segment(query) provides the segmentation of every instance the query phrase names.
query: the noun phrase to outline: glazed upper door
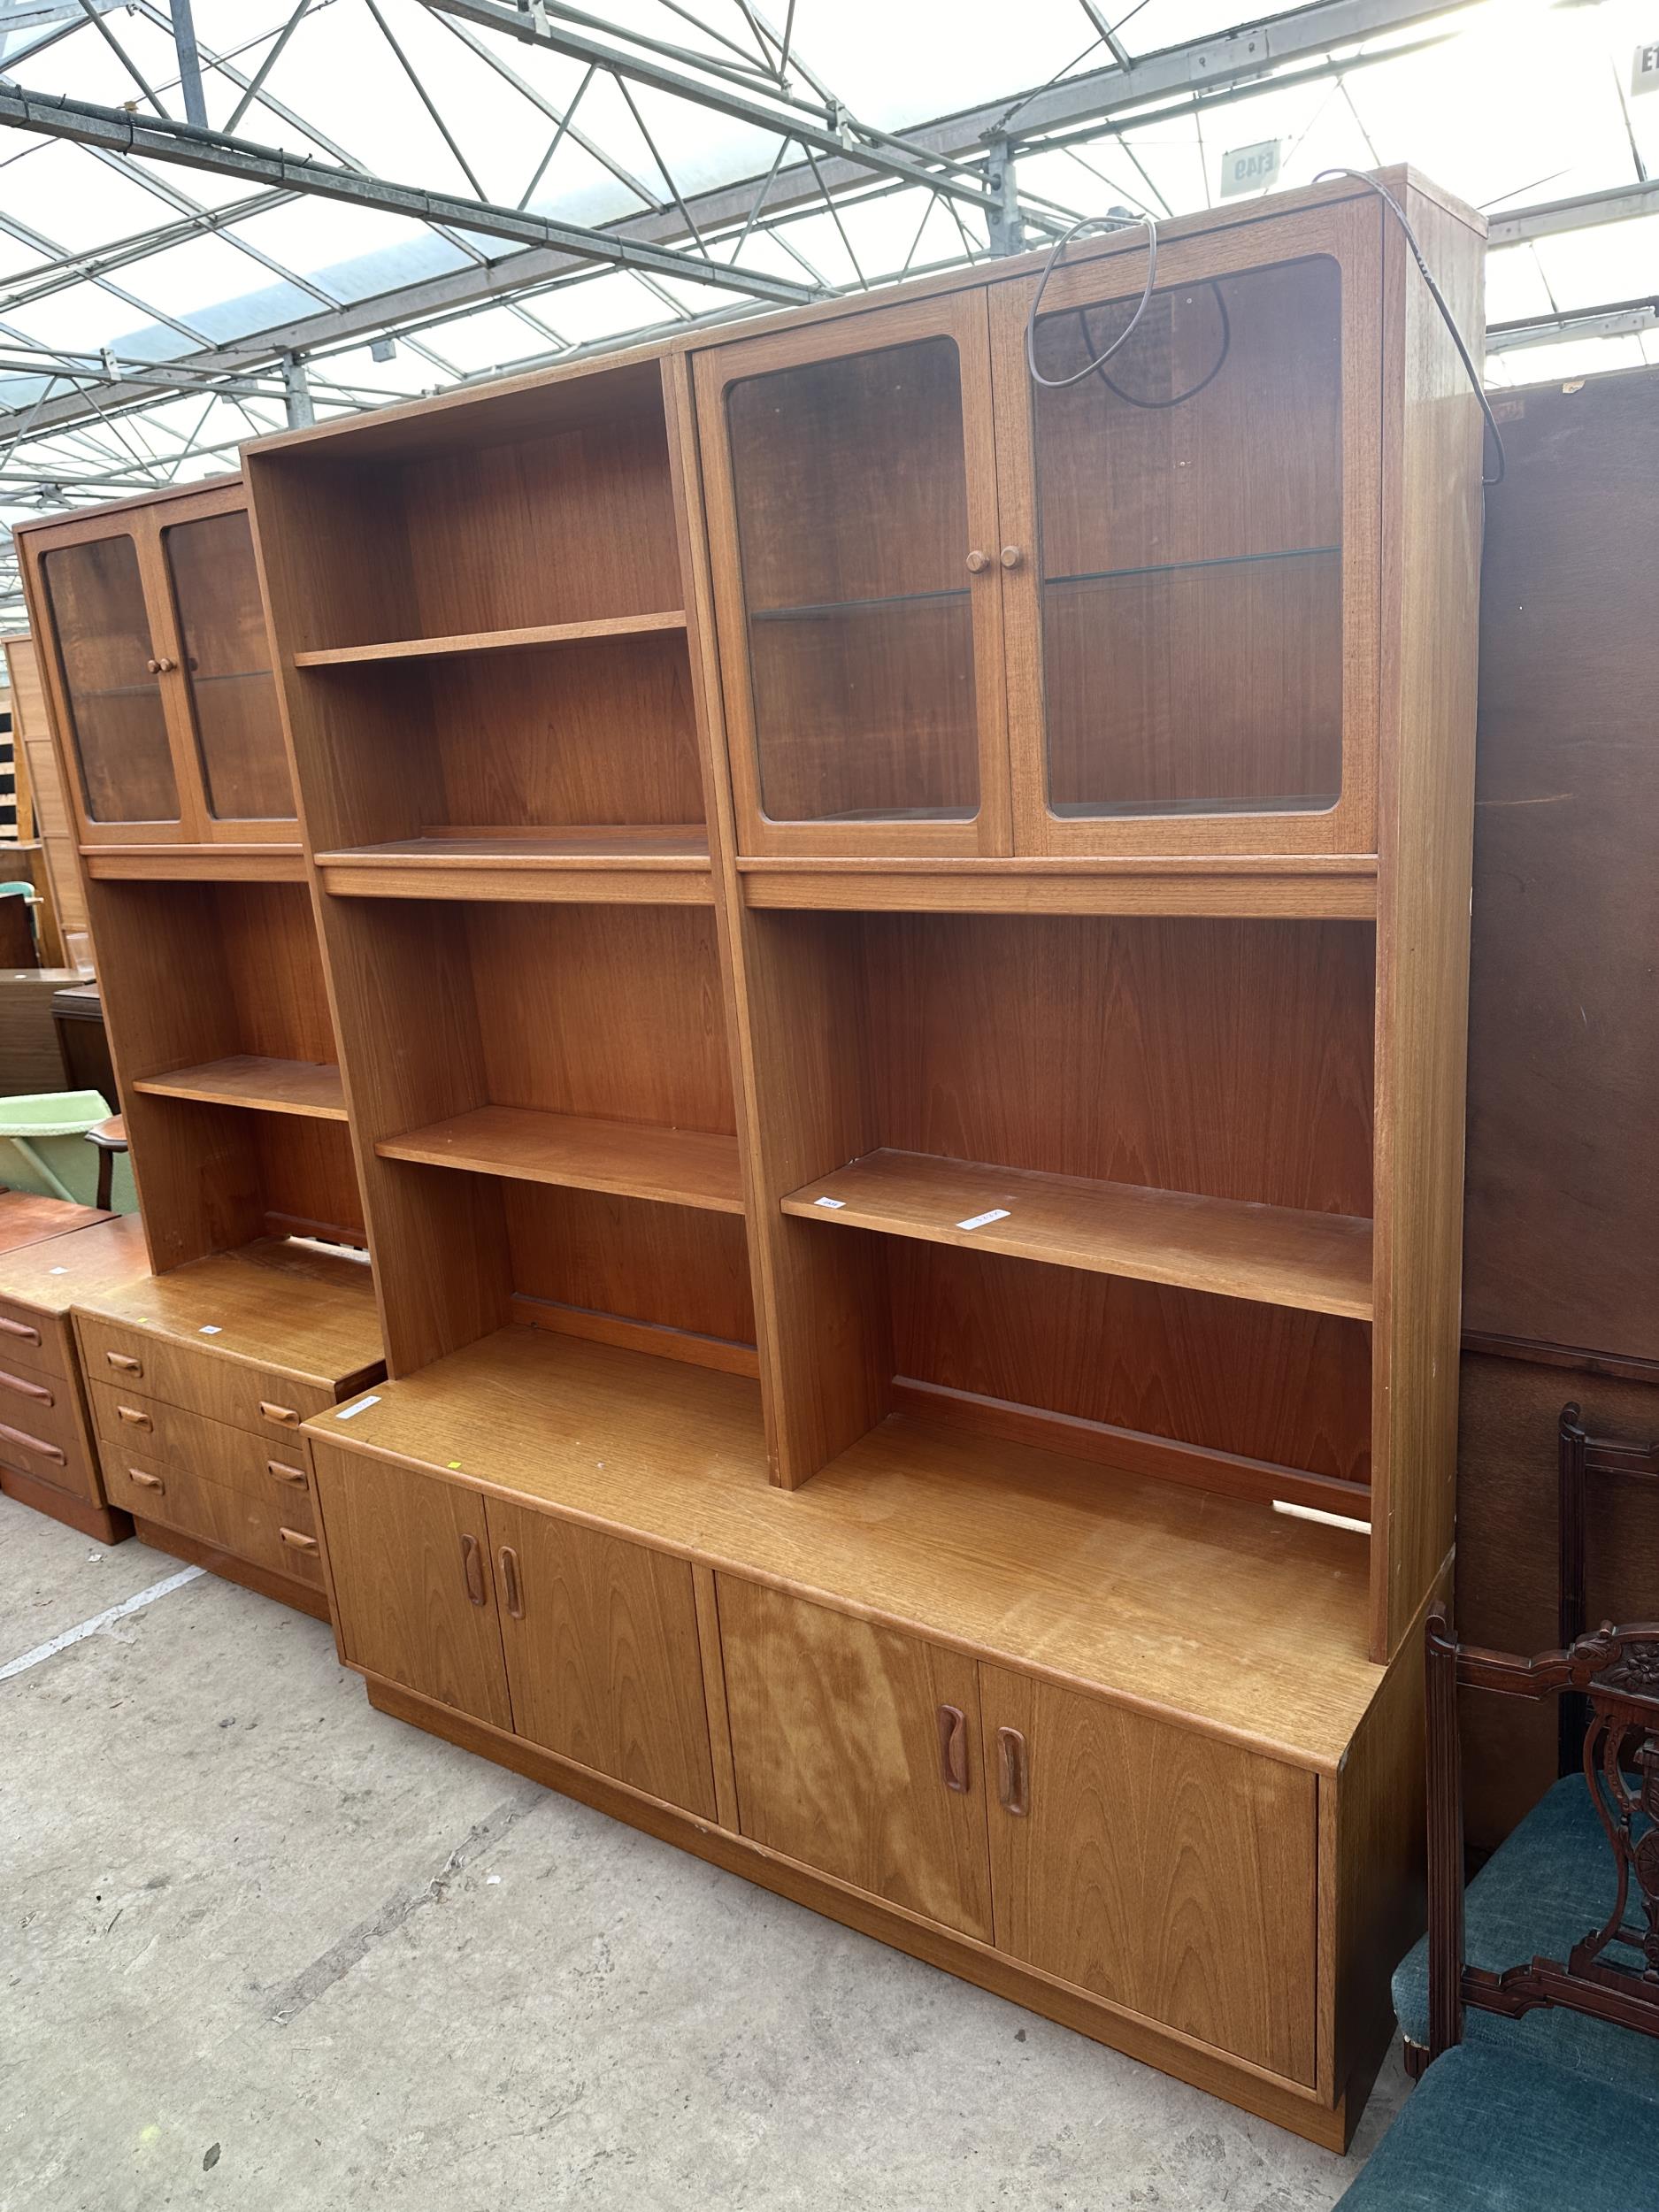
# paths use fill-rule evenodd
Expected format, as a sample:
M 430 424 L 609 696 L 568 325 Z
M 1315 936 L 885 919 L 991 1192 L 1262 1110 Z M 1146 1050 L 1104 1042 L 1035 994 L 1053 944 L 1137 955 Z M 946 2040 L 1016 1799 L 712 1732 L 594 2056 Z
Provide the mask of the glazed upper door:
M 984 294 L 967 291 L 734 343 L 701 355 L 695 367 L 733 771 L 742 850 L 768 855 L 970 855 L 1009 850 L 1006 745 L 991 393 Z
M 42 640 L 42 670 L 49 682 L 56 675 L 65 736 L 74 772 L 74 795 L 85 841 L 180 841 L 184 832 L 173 736 L 161 689 L 164 672 L 143 571 L 144 528 L 109 528 L 71 530 L 39 557 L 39 574 L 49 615 L 50 636 Z
M 159 537 L 178 640 L 177 708 L 187 718 L 198 772 L 205 834 L 210 841 L 296 835 L 295 807 L 244 496 L 239 486 L 219 494 L 214 509 L 160 524 Z
M 296 844 L 297 826 L 242 486 L 238 481 L 25 534 L 24 559 L 40 607 L 43 672 L 64 733 L 81 841 L 88 845 Z
M 1381 210 L 1369 196 L 1288 216 L 1273 215 L 1164 248 L 1146 312 L 1110 360 L 1098 359 L 1129 325 L 1146 283 L 1144 237 L 1056 269 L 1042 296 L 1031 341 L 1041 384 L 1028 372 L 1027 332 L 1039 279 L 995 286 L 992 302 L 1016 847 L 1034 854 L 1374 852 L 1379 661 Z

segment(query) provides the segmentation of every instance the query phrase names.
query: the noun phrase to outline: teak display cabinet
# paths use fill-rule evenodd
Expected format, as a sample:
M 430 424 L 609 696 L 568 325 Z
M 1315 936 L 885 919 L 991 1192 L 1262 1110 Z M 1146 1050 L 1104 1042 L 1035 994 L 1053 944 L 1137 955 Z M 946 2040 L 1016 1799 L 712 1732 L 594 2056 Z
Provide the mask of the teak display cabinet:
M 234 478 L 27 526 L 18 534 L 46 687 L 66 758 L 66 780 L 82 848 L 90 849 L 94 873 L 115 872 L 132 849 L 168 846 L 185 855 L 217 847 L 245 847 L 267 854 L 297 848 L 298 834 L 242 489 Z
M 1375 855 L 1383 477 L 1382 207 L 1351 196 L 1169 237 L 1146 311 L 1109 365 L 1088 370 L 1139 304 L 1145 239 L 1133 232 L 1057 269 L 734 340 L 698 355 L 696 378 L 741 851 L 769 857 Z
M 1024 348 L 1044 267 L 1033 257 L 262 442 L 244 460 L 390 1379 L 307 1424 L 337 1635 L 379 1703 L 1320 2138 L 1342 2141 L 1388 2028 L 1386 1975 L 1419 1912 L 1418 1625 L 1450 1560 L 1479 465 L 1479 406 L 1393 217 L 1354 180 L 1168 226 L 1148 314 L 1104 379 L 1034 387 Z M 1033 339 L 1045 376 L 1087 366 L 1140 293 L 1143 249 L 1121 235 L 1079 250 L 1048 282 Z M 1480 331 L 1480 222 L 1412 177 L 1390 175 L 1471 345 Z
M 153 1540 L 315 1612 L 323 1604 L 303 1449 L 272 1464 L 250 1448 L 262 1425 L 280 1431 L 381 1371 L 364 1218 L 242 483 L 235 478 L 25 528 L 18 535 L 58 754 L 76 813 L 78 856 L 150 1266 L 122 1306 L 114 1281 L 92 1285 L 77 1302 L 104 1494 Z M 282 1372 L 266 1397 L 289 1417 L 266 1417 L 242 1386 L 241 1369 L 260 1348 Z M 145 1340 L 87 1343 L 114 1317 Z M 293 1244 L 295 1237 L 357 1248 L 353 1256 Z M 150 1397 L 135 1386 L 142 1370 L 165 1374 Z M 94 1294 L 111 1302 L 102 1321 L 88 1320 Z

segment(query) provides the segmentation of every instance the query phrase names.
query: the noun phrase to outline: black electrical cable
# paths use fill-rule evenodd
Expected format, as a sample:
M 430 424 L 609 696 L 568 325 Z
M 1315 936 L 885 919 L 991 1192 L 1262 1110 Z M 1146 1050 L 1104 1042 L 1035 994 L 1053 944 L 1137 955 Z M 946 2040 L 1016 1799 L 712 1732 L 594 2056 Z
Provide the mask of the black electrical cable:
M 1110 376 L 1100 358 L 1094 365 L 1094 372 L 1106 388 L 1131 407 L 1148 411 L 1163 411 L 1177 407 L 1197 396 L 1217 379 L 1229 357 L 1232 335 L 1230 319 L 1219 280 L 1211 280 L 1209 287 L 1216 301 L 1221 328 L 1221 343 L 1215 363 L 1199 380 L 1179 394 L 1162 398 L 1141 398 L 1125 389 Z M 1080 305 L 1077 311 L 1086 349 L 1094 342 L 1087 329 L 1087 309 Z
M 1479 373 L 1447 302 L 1431 270 L 1410 223 L 1402 207 L 1386 188 L 1369 173 L 1345 167 L 1334 167 L 1320 173 L 1314 181 L 1317 183 L 1339 178 L 1351 178 L 1375 194 L 1397 219 L 1425 286 L 1450 335 L 1481 409 L 1486 431 L 1490 435 L 1498 458 L 1495 475 L 1482 474 L 1481 484 L 1490 488 L 1504 480 L 1506 460 L 1502 437 Z

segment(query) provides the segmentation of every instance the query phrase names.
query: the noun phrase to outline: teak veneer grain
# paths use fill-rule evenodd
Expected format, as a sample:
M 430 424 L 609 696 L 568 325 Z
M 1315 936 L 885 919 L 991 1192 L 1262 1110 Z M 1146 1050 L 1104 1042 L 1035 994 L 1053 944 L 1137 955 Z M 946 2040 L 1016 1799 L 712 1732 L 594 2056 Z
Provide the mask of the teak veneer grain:
M 1357 1218 L 961 1161 L 881 1148 L 784 1197 L 782 1210 L 801 1218 L 1013 1256 L 1213 1294 L 1368 1320 L 1371 1314 L 1371 1223 Z
M 799 1493 L 769 1484 L 757 1389 L 742 1379 L 534 1330 L 509 1327 L 377 1392 L 375 1403 L 323 1413 L 307 1425 L 314 1446 L 370 1454 L 583 1521 L 1002 1659 L 1321 1770 L 1333 1769 L 1381 1678 L 1365 1652 L 1366 1541 L 1363 1536 L 1286 1517 L 1258 1502 L 1205 1496 L 901 1416 L 872 1431 Z
M 343 1121 L 347 1118 L 340 1070 L 332 1063 L 306 1062 L 243 1054 L 134 1080 L 133 1087 L 147 1094 L 248 1107 L 257 1110 Z
M 736 1137 L 506 1107 L 487 1105 L 376 1143 L 381 1157 L 741 1214 L 744 1211 Z

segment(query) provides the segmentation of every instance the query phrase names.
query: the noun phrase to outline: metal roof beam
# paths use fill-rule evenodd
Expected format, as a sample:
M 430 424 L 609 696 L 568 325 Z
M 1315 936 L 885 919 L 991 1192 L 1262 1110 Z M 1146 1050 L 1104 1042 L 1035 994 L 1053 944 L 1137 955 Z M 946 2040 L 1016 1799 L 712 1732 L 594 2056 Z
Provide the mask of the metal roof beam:
M 1488 249 L 1524 244 L 1540 238 L 1659 213 L 1659 178 L 1520 209 L 1508 215 L 1494 214 L 1489 218 Z
M 280 188 L 331 198 L 529 246 L 555 249 L 578 259 L 630 267 L 788 305 L 821 296 L 817 289 L 772 274 L 726 266 L 695 254 L 531 213 L 390 181 L 174 121 L 0 84 L 0 123 L 137 158 L 158 159 Z

